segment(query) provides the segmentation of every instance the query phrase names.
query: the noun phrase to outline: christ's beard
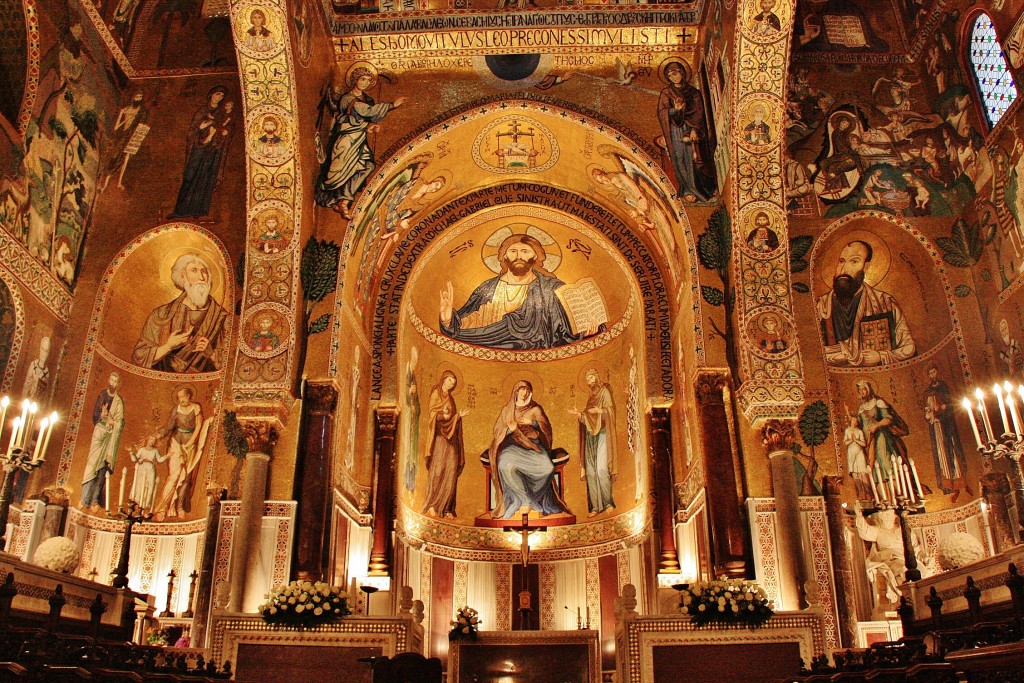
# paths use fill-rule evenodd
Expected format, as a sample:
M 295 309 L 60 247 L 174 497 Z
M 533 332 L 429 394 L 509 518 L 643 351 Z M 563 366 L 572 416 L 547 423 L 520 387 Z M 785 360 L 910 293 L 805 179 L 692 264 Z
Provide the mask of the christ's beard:
M 511 262 L 507 257 L 504 261 L 507 268 L 514 276 L 521 277 L 525 275 L 531 271 L 537 259 L 524 260 L 520 259 Z
M 844 274 L 835 276 L 833 282 L 834 291 L 838 300 L 843 304 L 848 304 L 860 289 L 864 281 L 865 276 L 862 270 L 855 278 Z
M 204 308 L 207 304 L 210 292 L 210 283 L 202 281 L 198 281 L 186 287 L 185 292 L 187 297 L 194 307 L 199 308 Z

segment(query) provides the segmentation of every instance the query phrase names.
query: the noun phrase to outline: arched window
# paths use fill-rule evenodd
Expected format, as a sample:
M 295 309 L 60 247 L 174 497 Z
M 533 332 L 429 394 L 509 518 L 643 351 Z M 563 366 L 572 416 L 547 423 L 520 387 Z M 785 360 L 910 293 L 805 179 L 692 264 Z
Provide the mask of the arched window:
M 1017 96 L 1017 91 L 1012 74 L 1009 69 L 1000 43 L 997 38 L 994 26 L 989 15 L 981 13 L 975 19 L 971 29 L 970 42 L 970 63 L 981 98 L 985 115 L 991 128 L 997 123 Z

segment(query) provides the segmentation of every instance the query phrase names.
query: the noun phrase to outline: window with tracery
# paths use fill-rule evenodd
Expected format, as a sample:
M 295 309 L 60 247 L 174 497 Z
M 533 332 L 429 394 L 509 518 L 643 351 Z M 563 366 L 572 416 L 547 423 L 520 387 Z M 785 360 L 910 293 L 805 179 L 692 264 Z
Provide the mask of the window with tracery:
M 991 19 L 987 14 L 982 13 L 975 20 L 971 29 L 969 58 L 989 126 L 995 126 L 1017 96 L 1017 90 Z

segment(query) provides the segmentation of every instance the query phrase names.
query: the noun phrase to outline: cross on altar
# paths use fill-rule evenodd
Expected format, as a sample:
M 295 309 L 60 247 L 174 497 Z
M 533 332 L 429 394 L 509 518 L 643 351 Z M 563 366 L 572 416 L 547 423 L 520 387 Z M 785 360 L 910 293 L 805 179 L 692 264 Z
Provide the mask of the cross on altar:
M 517 527 L 504 527 L 504 531 L 518 531 L 521 537 L 520 547 L 522 566 L 522 575 L 521 590 L 519 594 L 519 608 L 521 619 L 521 629 L 529 630 L 529 614 L 531 610 L 531 596 L 528 583 L 528 568 L 530 556 L 529 537 L 533 531 L 546 531 L 547 527 L 541 526 L 530 527 L 528 512 L 523 512 L 521 525 Z

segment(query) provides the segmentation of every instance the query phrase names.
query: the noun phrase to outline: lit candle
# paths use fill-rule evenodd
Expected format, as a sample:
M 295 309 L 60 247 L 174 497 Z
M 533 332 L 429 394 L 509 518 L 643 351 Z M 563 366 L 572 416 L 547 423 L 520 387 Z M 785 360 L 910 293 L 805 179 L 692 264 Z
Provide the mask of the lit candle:
M 43 418 L 40 423 L 39 428 L 39 434 L 36 440 L 36 447 L 33 456 L 33 462 L 39 461 L 40 452 L 40 448 L 49 429 L 49 422 L 48 418 Z
M 108 513 L 110 512 L 110 478 L 109 473 L 104 482 L 105 504 L 105 508 Z
M 891 473 L 895 482 L 895 488 L 894 492 L 896 496 L 902 497 L 906 497 L 906 494 L 904 490 L 901 472 L 900 461 L 899 456 L 890 458 Z
M 877 506 L 879 499 L 877 489 L 875 484 L 874 471 L 869 476 L 869 480 L 874 502 Z
M 586 628 L 590 630 L 590 616 L 589 605 L 587 605 L 586 610 Z
M 914 484 L 917 492 L 917 497 L 923 501 L 924 497 L 923 491 L 916 468 L 915 462 L 912 457 L 908 457 L 909 464 L 910 466 Z
M 21 423 L 21 417 L 16 417 L 12 422 L 12 430 L 11 437 L 8 450 L 12 450 L 15 448 L 20 427 Z
M 968 397 L 963 397 L 962 404 L 969 416 L 972 430 L 979 448 L 981 448 L 983 444 L 974 413 L 973 405 Z
M 878 488 L 881 493 L 880 501 L 884 501 L 887 500 L 887 496 L 888 494 L 882 478 L 880 468 L 878 464 L 876 463 L 873 469 L 872 476 L 877 479 Z
M 1016 403 L 1011 392 L 1008 392 L 1005 398 L 1013 424 L 1015 437 L 1018 438 L 1022 433 L 1019 412 L 1017 408 Z
M 993 391 L 996 396 L 1001 419 L 1003 432 L 1000 433 L 1003 434 L 1008 433 L 1010 429 L 1010 424 L 1007 417 L 1006 408 L 1002 393 L 1002 387 L 998 384 L 993 385 Z
M 896 493 L 896 489 L 893 480 L 893 473 L 894 472 L 890 471 L 888 482 L 892 502 L 895 503 L 897 498 Z
M 48 430 L 43 441 L 42 445 L 37 448 L 39 462 L 45 461 L 45 458 L 51 436 L 59 416 L 56 412 L 52 412 L 49 417 L 49 423 Z
M 994 437 L 990 421 L 987 414 L 987 410 L 984 401 L 984 395 L 981 389 L 977 387 L 975 394 L 978 401 L 978 409 L 981 415 L 987 440 L 992 441 Z
M 901 458 L 901 476 L 905 484 L 907 495 L 911 503 L 916 502 L 916 497 L 912 486 L 909 468 L 906 463 Z
M 127 474 L 127 467 L 122 467 L 122 474 L 119 487 L 119 507 L 122 507 L 124 504 L 125 486 L 125 482 Z
M 10 404 L 10 398 L 7 396 L 3 396 L 0 400 L 0 435 L 2 435 L 3 428 L 5 423 L 6 413 L 8 408 Z

